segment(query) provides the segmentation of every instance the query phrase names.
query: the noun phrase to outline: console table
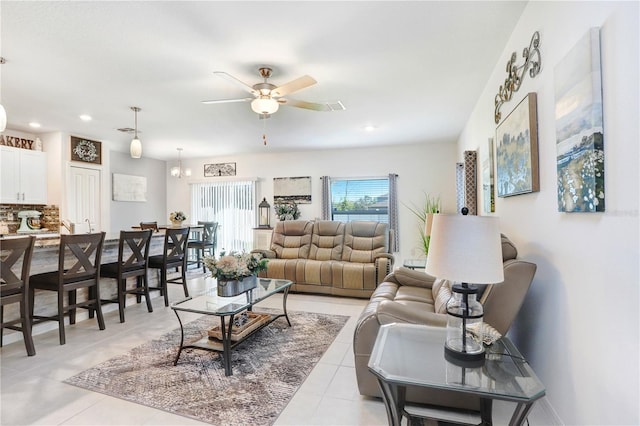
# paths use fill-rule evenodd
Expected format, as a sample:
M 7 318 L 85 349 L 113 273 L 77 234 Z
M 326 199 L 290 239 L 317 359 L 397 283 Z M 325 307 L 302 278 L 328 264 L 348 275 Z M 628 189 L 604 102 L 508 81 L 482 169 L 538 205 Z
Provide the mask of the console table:
M 400 426 L 403 415 L 431 418 L 458 423 L 492 425 L 491 406 L 493 400 L 516 401 L 517 405 L 509 425 L 523 425 L 535 401 L 545 395 L 545 388 L 521 354 L 507 337 L 503 337 L 486 349 L 486 358 L 483 365 L 470 367 L 452 363 L 445 359 L 444 348 L 446 328 L 396 323 L 381 326 L 368 365 L 378 379 L 387 411 L 389 425 Z M 433 407 L 405 406 L 405 392 L 408 385 L 434 389 L 439 389 L 479 396 L 481 403 L 481 413 L 477 414 Z

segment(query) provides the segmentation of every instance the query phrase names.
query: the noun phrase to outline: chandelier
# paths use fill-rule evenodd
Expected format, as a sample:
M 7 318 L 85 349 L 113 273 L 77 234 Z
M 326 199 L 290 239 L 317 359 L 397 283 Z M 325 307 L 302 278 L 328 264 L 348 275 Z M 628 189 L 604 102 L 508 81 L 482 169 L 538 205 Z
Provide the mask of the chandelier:
M 171 176 L 174 177 L 180 178 L 185 177 L 190 177 L 191 175 L 191 169 L 182 167 L 181 158 L 181 153 L 183 149 L 181 148 L 177 148 L 178 152 L 178 165 L 171 168 L 170 171 Z

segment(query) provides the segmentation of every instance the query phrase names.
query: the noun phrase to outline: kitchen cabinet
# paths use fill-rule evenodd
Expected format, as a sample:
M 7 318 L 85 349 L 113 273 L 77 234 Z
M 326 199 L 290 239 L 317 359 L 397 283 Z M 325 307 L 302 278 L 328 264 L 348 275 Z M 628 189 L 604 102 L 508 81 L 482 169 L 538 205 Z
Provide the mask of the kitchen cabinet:
M 47 204 L 47 164 L 46 153 L 41 151 L 36 151 L 4 146 L 0 146 L 0 202 L 8 204 Z

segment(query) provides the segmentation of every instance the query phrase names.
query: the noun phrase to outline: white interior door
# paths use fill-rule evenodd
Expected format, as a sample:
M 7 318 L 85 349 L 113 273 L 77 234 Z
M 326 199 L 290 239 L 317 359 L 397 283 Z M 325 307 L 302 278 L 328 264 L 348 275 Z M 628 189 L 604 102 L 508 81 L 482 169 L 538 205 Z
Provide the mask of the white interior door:
M 101 188 L 101 170 L 72 166 L 70 169 L 70 184 L 68 193 L 69 221 L 75 224 L 75 233 L 94 231 L 102 230 L 100 221 L 101 213 L 100 204 L 101 196 L 100 192 Z

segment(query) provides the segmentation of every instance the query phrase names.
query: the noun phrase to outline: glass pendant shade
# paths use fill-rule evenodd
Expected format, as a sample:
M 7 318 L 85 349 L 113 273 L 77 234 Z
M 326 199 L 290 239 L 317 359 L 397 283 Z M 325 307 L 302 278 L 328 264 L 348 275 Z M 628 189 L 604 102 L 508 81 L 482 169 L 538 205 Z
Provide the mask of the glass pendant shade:
M 131 141 L 130 146 L 130 154 L 131 158 L 137 159 L 141 158 L 142 151 L 142 147 L 141 142 L 137 137 Z
M 273 99 L 268 96 L 261 96 L 251 101 L 251 106 L 253 111 L 259 114 L 273 114 L 279 109 L 279 105 L 277 101 Z
M 7 119 L 6 111 L 2 105 L 0 103 L 0 132 L 2 132 L 6 129 Z

